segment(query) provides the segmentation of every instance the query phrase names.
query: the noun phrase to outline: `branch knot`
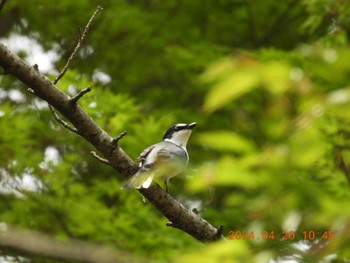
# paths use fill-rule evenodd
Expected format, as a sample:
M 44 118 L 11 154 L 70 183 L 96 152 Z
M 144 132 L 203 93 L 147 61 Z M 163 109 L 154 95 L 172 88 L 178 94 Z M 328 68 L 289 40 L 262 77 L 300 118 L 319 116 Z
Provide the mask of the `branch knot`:
M 90 86 L 82 90 L 77 94 L 68 100 L 73 104 L 76 104 L 78 100 L 84 96 L 84 95 L 92 90 L 92 87 Z
M 115 138 L 113 138 L 112 143 L 114 146 L 118 146 L 119 141 L 125 136 L 127 135 L 127 131 L 122 132 L 119 136 L 118 136 Z

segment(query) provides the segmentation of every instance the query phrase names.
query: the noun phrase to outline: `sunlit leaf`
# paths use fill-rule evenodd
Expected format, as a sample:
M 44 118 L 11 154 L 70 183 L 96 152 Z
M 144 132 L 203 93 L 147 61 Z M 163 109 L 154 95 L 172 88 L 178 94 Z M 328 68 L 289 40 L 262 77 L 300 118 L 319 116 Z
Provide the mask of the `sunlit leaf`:
M 225 130 L 220 131 L 206 132 L 196 135 L 196 139 L 200 145 L 209 147 L 212 149 L 220 151 L 241 152 L 246 152 L 250 151 L 254 148 L 254 144 L 249 140 L 243 136 L 231 131 Z
M 227 156 L 214 163 L 204 164 L 196 173 L 188 183 L 188 186 L 191 191 L 201 191 L 208 188 L 210 186 L 225 186 L 223 187 L 238 186 L 247 189 L 251 189 L 255 187 L 260 183 L 259 174 L 243 161 Z
M 293 165 L 297 167 L 312 167 L 315 163 L 321 157 L 325 150 L 324 139 L 320 132 L 317 128 L 313 126 L 309 126 L 301 130 L 291 137 L 289 143 L 291 160 Z
M 265 64 L 262 64 L 260 70 L 260 77 L 262 82 L 267 89 L 272 93 L 278 95 L 283 93 L 289 88 L 291 80 L 290 75 L 290 71 L 291 73 L 290 67 L 285 64 L 286 63 L 281 63 L 276 61 L 272 61 Z
M 229 58 L 225 58 L 223 59 L 218 61 L 210 65 L 202 75 L 201 74 L 200 80 L 205 83 L 208 83 L 220 80 L 221 79 L 226 77 L 232 73 L 235 68 L 234 61 L 233 59 Z
M 236 186 L 240 186 L 244 188 L 250 188 L 256 186 L 258 182 L 257 177 L 257 173 L 248 167 L 240 163 L 240 160 L 235 159 L 227 157 L 219 161 L 217 167 L 215 181 L 215 185 L 227 186 L 232 185 Z
M 253 256 L 250 251 L 248 247 L 248 243 L 242 240 L 230 240 L 212 244 L 207 247 L 202 251 L 189 254 L 176 261 L 182 263 L 203 262 L 214 263 L 225 262 L 223 263 L 230 262 L 255 262 L 252 257 Z
M 212 88 L 206 97 L 204 104 L 204 110 L 208 112 L 214 111 L 224 106 L 233 100 L 239 97 L 253 89 L 257 85 L 259 80 L 257 75 L 247 71 L 243 71 L 239 72 L 233 73 L 231 75 L 218 81 Z

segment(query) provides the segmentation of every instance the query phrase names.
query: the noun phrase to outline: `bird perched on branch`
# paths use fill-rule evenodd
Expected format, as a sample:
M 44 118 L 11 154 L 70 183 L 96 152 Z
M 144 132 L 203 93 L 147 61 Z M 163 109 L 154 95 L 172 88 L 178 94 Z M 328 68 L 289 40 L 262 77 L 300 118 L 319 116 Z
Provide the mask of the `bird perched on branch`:
M 169 191 L 168 184 L 170 178 L 175 176 L 184 170 L 189 160 L 189 156 L 186 147 L 193 128 L 197 125 L 195 122 L 188 124 L 177 124 L 168 129 L 165 134 L 162 141 L 147 148 L 142 152 L 138 158 L 140 162 L 139 170 L 123 185 L 122 189 L 144 188 L 148 188 L 154 180 L 156 180 L 160 178 L 164 180 L 167 192 Z

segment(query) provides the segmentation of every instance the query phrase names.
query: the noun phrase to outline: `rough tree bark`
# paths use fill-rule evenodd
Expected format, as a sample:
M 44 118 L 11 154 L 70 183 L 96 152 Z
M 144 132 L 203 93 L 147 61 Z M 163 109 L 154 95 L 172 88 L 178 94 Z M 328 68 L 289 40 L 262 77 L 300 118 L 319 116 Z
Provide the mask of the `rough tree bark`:
M 6 74 L 10 74 L 28 86 L 31 91 L 37 96 L 46 101 L 64 116 L 75 128 L 77 133 L 91 144 L 108 160 L 109 164 L 125 177 L 131 175 L 136 172 L 138 168 L 131 158 L 119 147 L 115 140 L 93 121 L 91 117 L 77 104 L 77 100 L 73 99 L 58 88 L 46 77 L 39 72 L 37 67 L 29 65 L 8 49 L 4 44 L 0 43 L 0 64 Z M 216 228 L 203 219 L 197 214 L 187 209 L 157 185 L 155 185 L 147 189 L 139 189 L 140 193 L 162 213 L 166 217 L 170 220 L 169 226 L 177 228 L 189 234 L 201 242 L 205 242 L 214 241 L 223 238 L 222 233 L 222 227 Z

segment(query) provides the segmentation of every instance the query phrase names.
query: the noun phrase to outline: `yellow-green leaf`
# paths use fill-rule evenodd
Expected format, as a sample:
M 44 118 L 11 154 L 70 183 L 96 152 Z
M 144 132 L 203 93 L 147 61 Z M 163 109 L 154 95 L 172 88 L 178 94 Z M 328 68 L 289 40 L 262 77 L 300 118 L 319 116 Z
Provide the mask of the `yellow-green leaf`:
M 234 70 L 234 62 L 235 61 L 230 58 L 225 58 L 223 59 L 218 61 L 209 66 L 205 72 L 201 75 L 200 81 L 207 83 L 219 80 L 231 74 Z
M 254 144 L 249 140 L 243 136 L 240 135 L 231 131 L 225 130 L 220 131 L 206 132 L 198 134 L 196 137 L 197 142 L 201 145 L 209 147 L 215 150 L 222 151 L 239 152 L 237 153 L 252 151 L 254 148 Z
M 263 85 L 272 93 L 278 95 L 283 93 L 289 88 L 291 80 L 290 76 L 290 72 L 291 70 L 289 66 L 283 63 L 275 61 L 272 61 L 265 64 L 262 64 L 260 70 L 260 78 Z

